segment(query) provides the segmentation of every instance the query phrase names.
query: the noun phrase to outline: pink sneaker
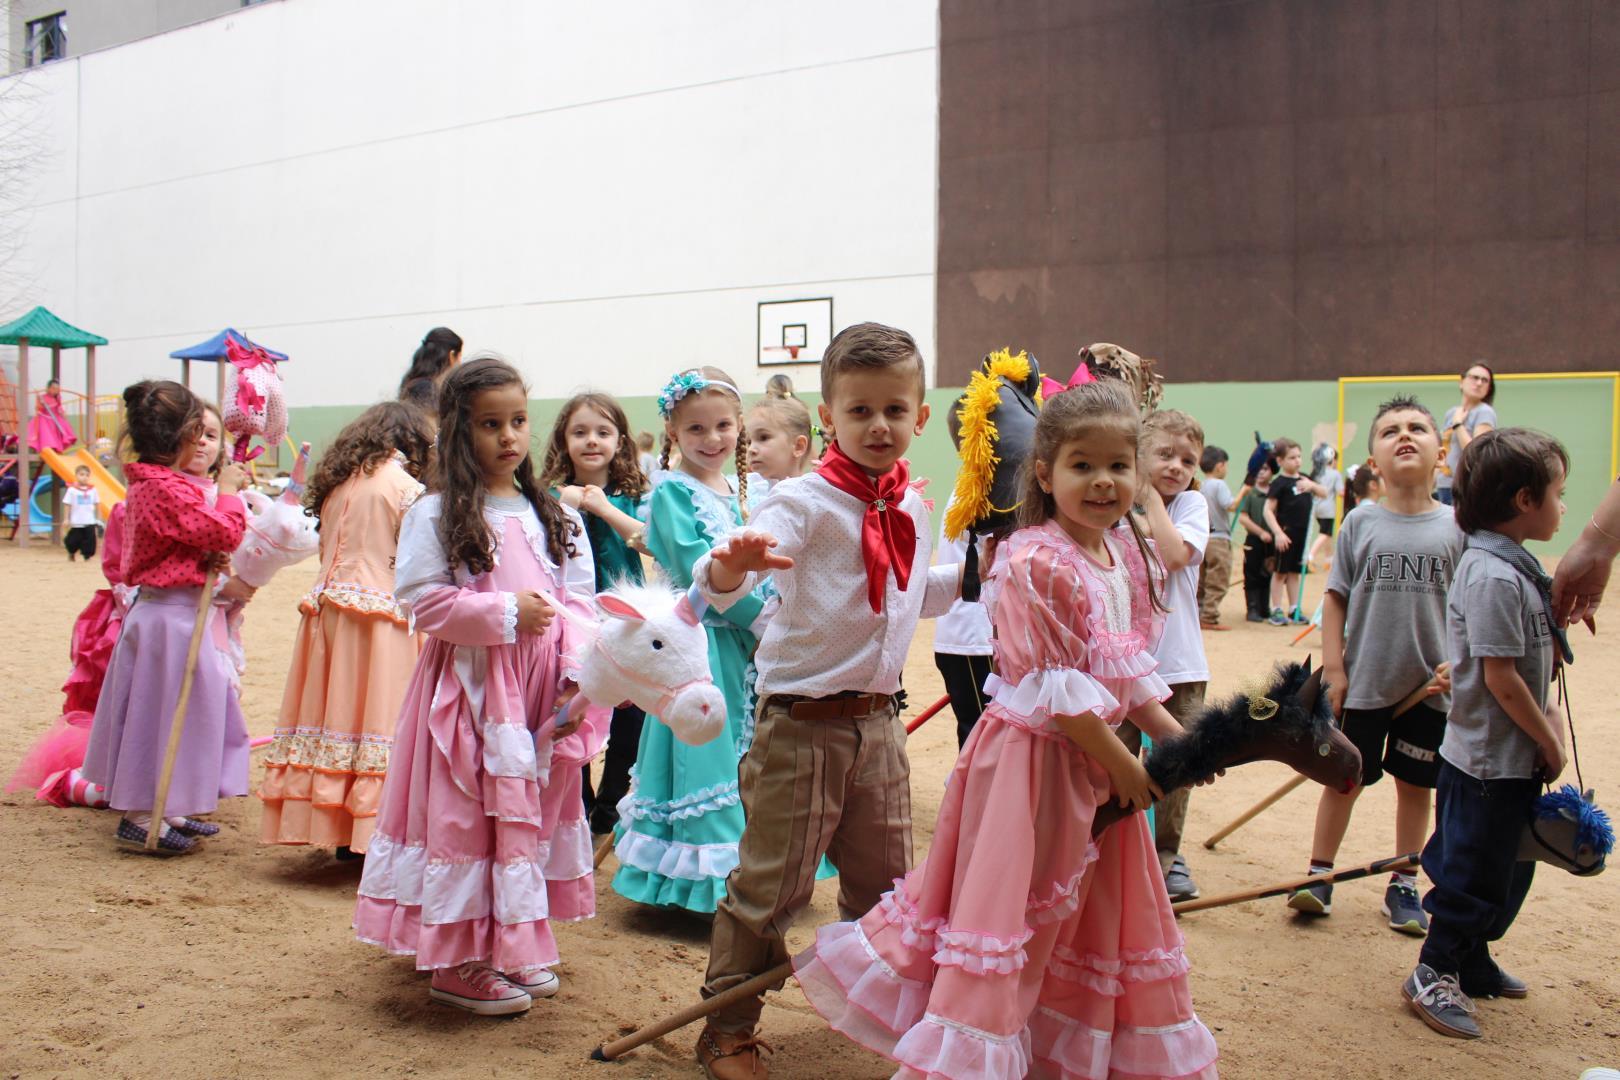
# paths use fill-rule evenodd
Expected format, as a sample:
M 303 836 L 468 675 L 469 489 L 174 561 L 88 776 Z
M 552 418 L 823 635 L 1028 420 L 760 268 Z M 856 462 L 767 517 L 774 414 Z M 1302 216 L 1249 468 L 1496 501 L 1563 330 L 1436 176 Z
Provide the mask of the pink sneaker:
M 522 971 L 502 973 L 502 977 L 512 985 L 528 993 L 532 999 L 548 998 L 556 994 L 560 987 L 560 979 L 554 972 L 545 968 L 535 968 Z
M 430 999 L 481 1015 L 492 1016 L 514 1015 L 528 1011 L 533 1001 L 527 992 L 513 985 L 487 964 L 473 961 L 453 969 L 436 969 L 432 975 Z

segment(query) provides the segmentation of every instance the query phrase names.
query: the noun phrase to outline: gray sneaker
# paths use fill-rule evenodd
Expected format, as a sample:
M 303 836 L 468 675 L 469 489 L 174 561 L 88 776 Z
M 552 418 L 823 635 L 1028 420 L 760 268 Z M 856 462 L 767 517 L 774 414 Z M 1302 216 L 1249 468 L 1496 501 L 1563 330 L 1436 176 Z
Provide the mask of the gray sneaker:
M 1165 884 L 1170 900 L 1174 903 L 1198 898 L 1201 894 L 1199 888 L 1191 877 L 1184 860 L 1180 855 L 1175 855 L 1171 866 L 1165 875 Z
M 1381 909 L 1382 913 L 1388 918 L 1390 927 L 1400 932 L 1418 937 L 1425 937 L 1429 928 L 1429 920 L 1421 906 L 1416 887 L 1393 881 L 1387 886 Z
M 1282 607 L 1277 607 L 1272 610 L 1269 619 L 1270 624 L 1279 627 L 1288 625 L 1288 618 Z
M 1419 963 L 1402 985 L 1402 994 L 1413 1010 L 1428 1026 L 1444 1035 L 1459 1038 L 1478 1038 L 1482 1033 L 1471 1015 L 1475 1010 L 1474 1004 L 1462 991 L 1455 976 L 1440 976 L 1428 965 Z
M 1311 916 L 1326 916 L 1331 914 L 1333 887 L 1331 883 L 1324 882 L 1319 884 L 1310 884 L 1295 891 L 1289 898 L 1287 905 L 1292 910 Z

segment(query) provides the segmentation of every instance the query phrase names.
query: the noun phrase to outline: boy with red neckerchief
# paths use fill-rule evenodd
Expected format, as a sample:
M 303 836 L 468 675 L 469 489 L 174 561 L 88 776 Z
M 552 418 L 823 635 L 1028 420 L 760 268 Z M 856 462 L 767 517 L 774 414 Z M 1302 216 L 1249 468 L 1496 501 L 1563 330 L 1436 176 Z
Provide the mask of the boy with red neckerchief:
M 693 577 L 713 606 L 722 610 L 749 593 L 762 573 L 772 573 L 782 601 L 756 652 L 758 717 L 754 741 L 739 769 L 747 826 L 715 917 L 704 997 L 710 997 L 788 960 L 783 936 L 810 899 L 819 860 L 827 854 L 839 870 L 841 914 L 852 919 L 870 908 L 913 861 L 908 763 L 895 695 L 918 618 L 944 615 L 959 591 L 960 566 L 930 567 L 931 532 L 924 500 L 911 488 L 904 453 L 928 420 L 923 361 L 909 333 L 868 322 L 846 328 L 833 339 L 821 360 L 822 426 L 835 438 L 813 473 L 775 485 L 749 525 L 696 564 Z M 759 995 L 714 1014 L 698 1041 L 697 1058 L 710 1078 L 764 1080 L 766 1070 L 754 1032 L 764 1001 Z

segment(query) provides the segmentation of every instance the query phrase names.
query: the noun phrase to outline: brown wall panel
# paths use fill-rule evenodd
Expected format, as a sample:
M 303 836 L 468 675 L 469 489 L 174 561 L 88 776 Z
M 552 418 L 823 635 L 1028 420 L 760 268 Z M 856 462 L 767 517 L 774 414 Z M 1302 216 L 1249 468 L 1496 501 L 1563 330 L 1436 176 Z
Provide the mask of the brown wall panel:
M 959 383 L 987 350 L 1007 344 L 1029 348 L 1061 376 L 1082 344 L 1109 339 L 1158 358 L 1174 380 L 1297 379 L 1449 371 L 1481 355 L 1514 372 L 1620 367 L 1620 3 L 1596 0 L 947 0 L 942 3 L 938 313 L 941 379 Z

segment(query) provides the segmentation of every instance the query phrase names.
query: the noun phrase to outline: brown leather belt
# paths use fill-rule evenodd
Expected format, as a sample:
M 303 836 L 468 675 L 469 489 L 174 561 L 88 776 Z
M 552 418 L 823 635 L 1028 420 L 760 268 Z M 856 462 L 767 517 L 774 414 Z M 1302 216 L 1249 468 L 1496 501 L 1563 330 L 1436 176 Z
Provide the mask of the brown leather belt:
M 802 722 L 821 722 L 857 719 L 889 706 L 894 699 L 889 694 L 845 692 L 828 698 L 812 698 L 795 695 L 772 695 L 766 704 L 786 705 L 791 719 Z

